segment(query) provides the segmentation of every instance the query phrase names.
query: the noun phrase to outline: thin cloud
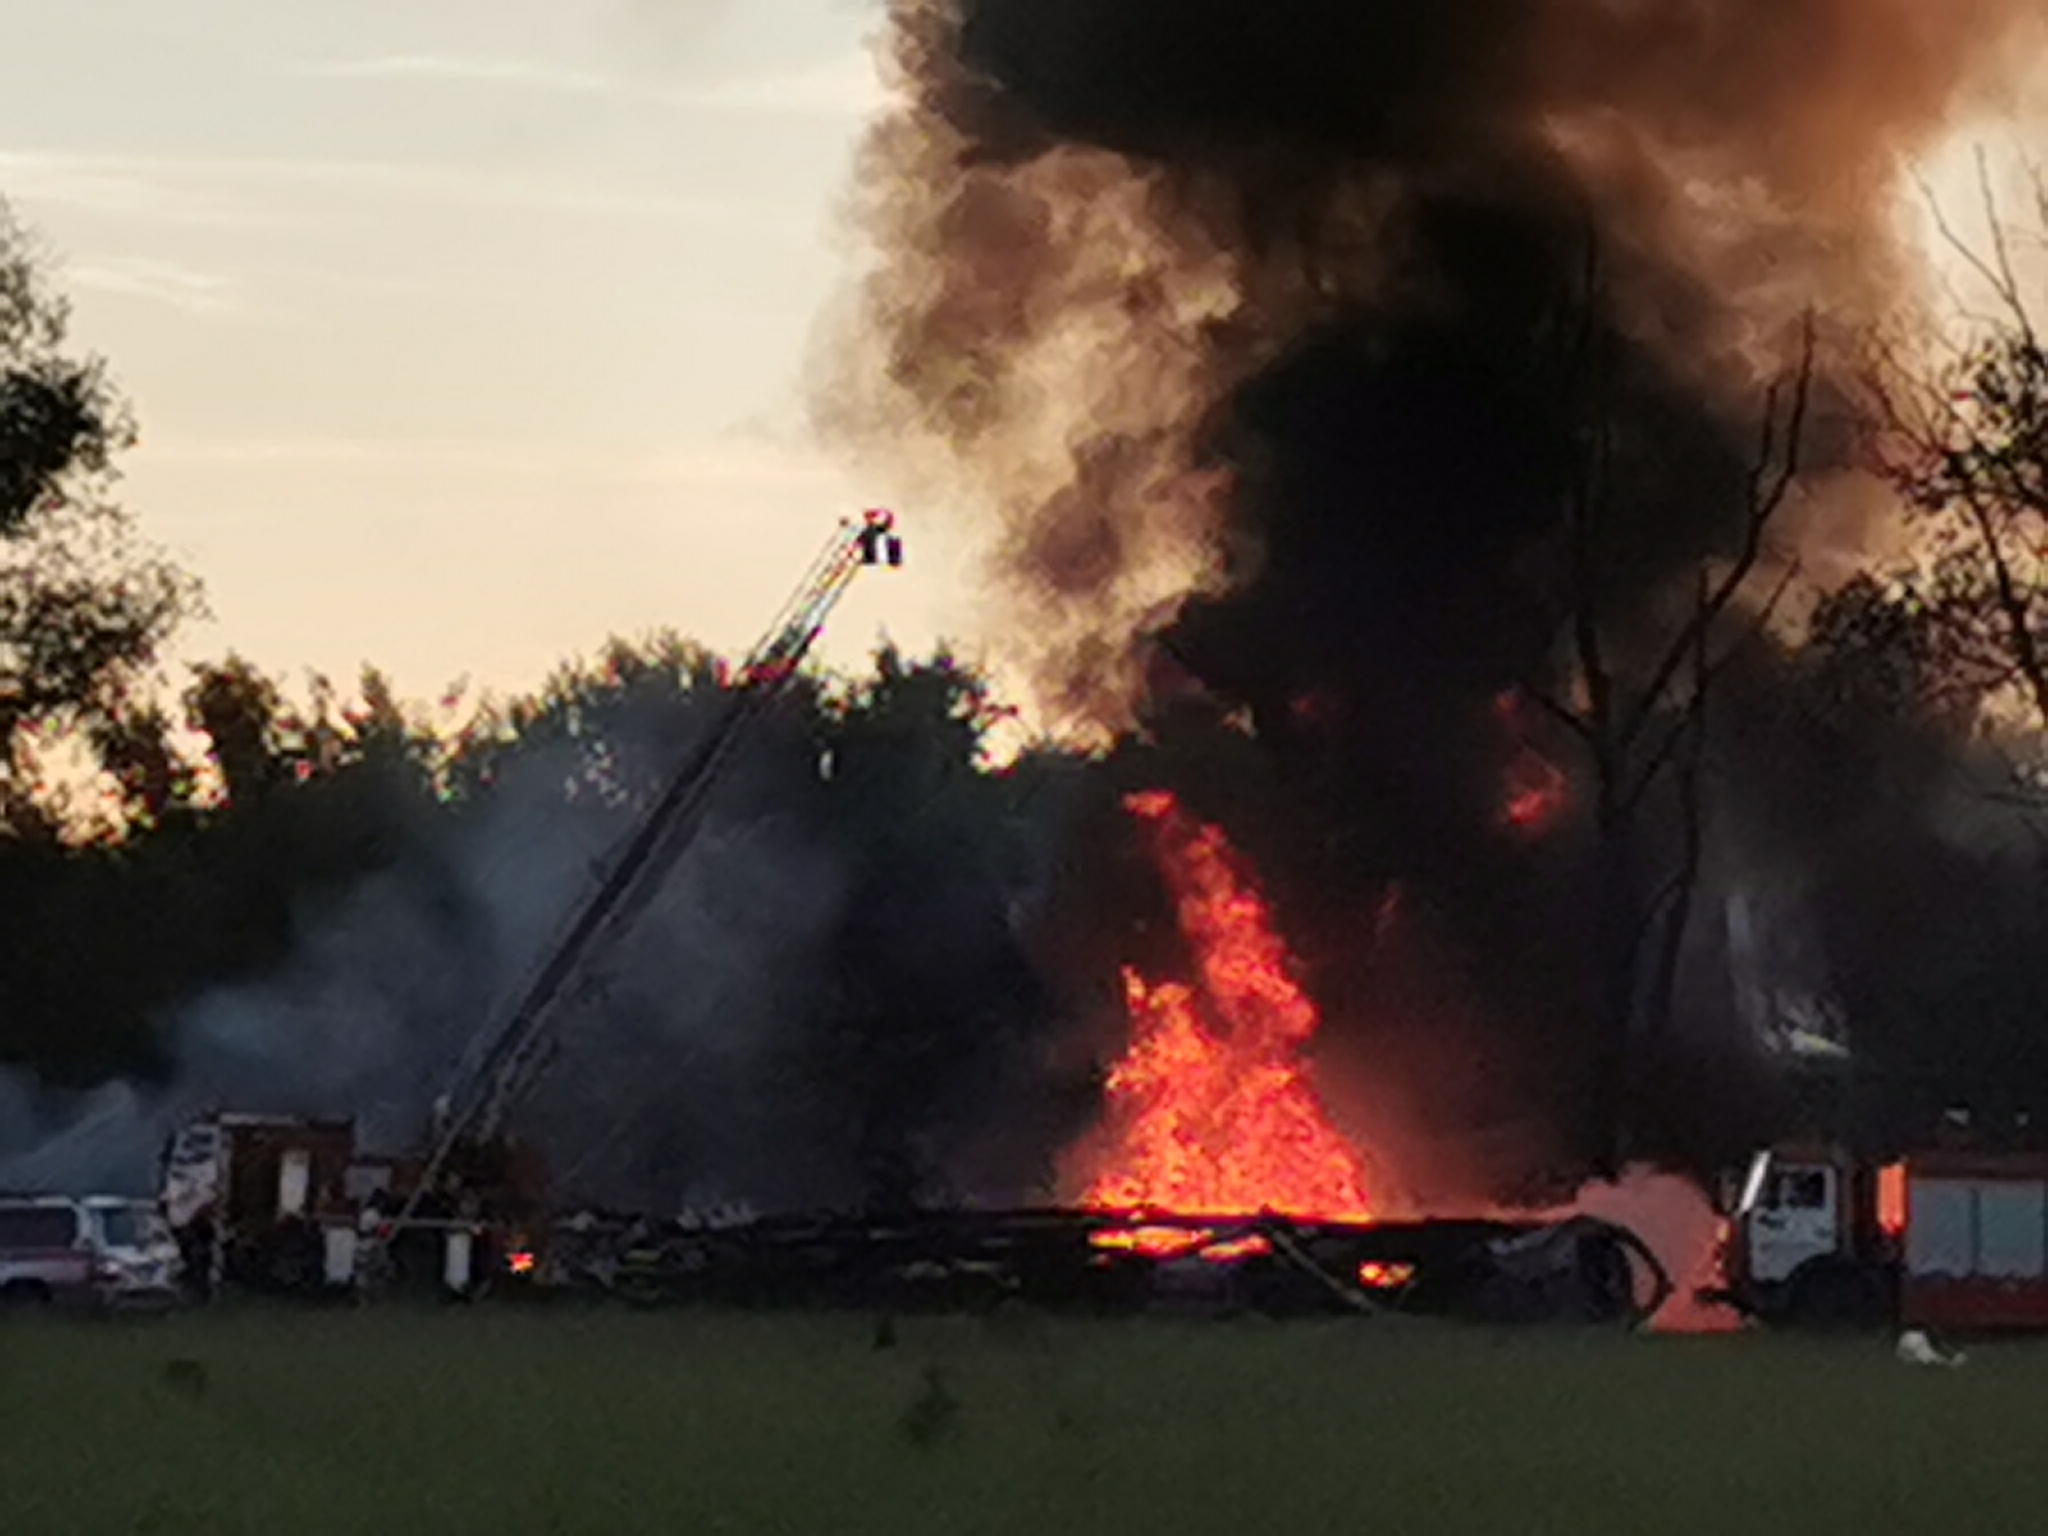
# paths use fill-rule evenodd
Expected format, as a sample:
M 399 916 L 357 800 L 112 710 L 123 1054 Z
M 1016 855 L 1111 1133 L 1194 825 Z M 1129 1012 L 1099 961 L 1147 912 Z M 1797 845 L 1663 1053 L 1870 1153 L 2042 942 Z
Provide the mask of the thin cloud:
M 132 217 L 215 222 L 282 222 L 275 195 L 297 191 L 477 207 L 675 221 L 729 229 L 774 227 L 780 232 L 797 233 L 786 216 L 724 200 L 685 197 L 658 190 L 541 180 L 449 164 L 250 157 L 199 157 L 0 151 L 0 182 L 23 205 L 40 202 Z
M 419 473 L 443 472 L 527 479 L 572 478 L 583 482 L 684 487 L 700 485 L 767 487 L 793 491 L 835 490 L 844 477 L 836 463 L 813 446 L 756 434 L 736 434 L 636 454 L 514 439 L 405 438 L 308 435 L 242 438 L 172 434 L 152 436 L 139 452 L 155 464 L 230 466 L 282 464 L 304 467 L 355 467 Z
M 791 69 L 688 86 L 655 86 L 640 80 L 573 69 L 533 60 L 412 55 L 320 62 L 298 66 L 294 73 L 306 77 L 337 80 L 486 86 L 643 102 L 683 110 L 720 113 L 864 118 L 884 107 L 888 100 L 870 56 L 858 51 Z
M 274 221 L 274 214 L 238 200 L 230 189 L 193 185 L 188 180 L 166 172 L 167 162 L 144 159 L 56 153 L 0 151 L 0 181 L 11 199 L 24 205 L 39 203 L 95 214 L 165 223 L 237 226 Z
M 533 61 L 510 59 L 465 59 L 434 55 L 400 55 L 377 58 L 319 62 L 298 66 L 292 73 L 305 78 L 374 81 L 423 81 L 461 84 L 506 85 L 569 94 L 602 94 L 616 92 L 622 83 L 606 76 Z
M 201 314 L 229 311 L 239 307 L 223 278 L 174 263 L 142 257 L 107 256 L 67 263 L 64 276 L 73 288 L 151 300 L 188 313 Z
M 866 53 L 856 52 L 787 71 L 741 78 L 696 90 L 671 92 L 670 99 L 677 105 L 715 111 L 865 118 L 887 107 L 889 100 L 872 60 Z
M 237 269 L 250 280 L 268 287 L 334 295 L 365 296 L 408 303 L 491 309 L 518 307 L 532 302 L 531 286 L 516 279 L 493 281 L 488 275 L 428 276 L 386 270 L 258 260 Z M 673 291 L 615 291 L 607 305 L 608 312 L 641 314 L 665 320 L 685 320 L 706 330 L 754 337 L 808 327 L 814 318 L 814 306 L 797 297 L 780 304 L 766 302 L 741 305 L 716 301 L 693 301 Z M 798 225 L 792 220 L 789 231 L 798 234 Z

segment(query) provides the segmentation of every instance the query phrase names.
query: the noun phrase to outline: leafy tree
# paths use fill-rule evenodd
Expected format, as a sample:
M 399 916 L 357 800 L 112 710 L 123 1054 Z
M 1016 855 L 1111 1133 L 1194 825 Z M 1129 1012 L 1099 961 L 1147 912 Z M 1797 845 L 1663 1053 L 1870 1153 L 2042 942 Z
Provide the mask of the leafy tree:
M 614 636 L 594 658 L 565 662 L 533 694 L 483 701 L 451 739 L 443 769 L 446 793 L 458 801 L 472 801 L 485 794 L 506 773 L 550 747 L 572 748 L 581 765 L 572 794 L 645 796 L 654 792 L 681 752 L 681 734 L 717 703 L 724 675 L 720 662 L 702 647 L 666 630 L 636 642 Z M 653 734 L 642 742 L 628 722 L 646 722 Z M 633 737 L 624 760 L 619 757 L 623 737 Z
M 82 478 L 108 473 L 113 455 L 131 439 L 127 415 L 97 359 L 78 360 L 65 355 L 69 310 L 64 301 L 52 295 L 39 271 L 29 237 L 5 206 L 0 204 L 0 536 L 19 536 L 51 499 L 60 499 Z
M 213 781 L 170 745 L 169 721 L 156 705 L 110 770 L 126 777 L 135 813 L 118 837 L 12 844 L 0 858 L 0 893 L 14 919 L 0 945 L 0 1063 L 30 1067 L 49 1082 L 84 1084 L 114 1075 L 154 1071 L 166 1062 L 164 1027 L 178 1005 L 210 989 L 258 975 L 287 957 L 298 937 L 293 914 L 310 898 L 341 889 L 403 859 L 429 857 L 437 842 L 433 751 L 423 729 L 395 700 L 379 674 L 365 672 L 362 703 L 342 708 L 317 678 L 310 710 L 294 705 L 280 684 L 240 657 L 196 667 L 186 695 L 187 726 L 205 742 Z
M 39 751 L 53 735 L 83 746 L 124 785 L 161 797 L 170 787 L 145 737 L 160 717 L 140 699 L 164 640 L 199 603 L 196 584 L 169 563 L 137 546 L 127 519 L 109 500 L 116 455 L 134 440 L 129 414 L 98 359 L 67 352 L 69 308 L 49 289 L 29 237 L 0 203 L 0 817 L 17 833 L 51 833 L 49 805 L 39 793 Z
M 990 771 L 983 762 L 988 733 L 1002 716 L 984 679 L 942 650 L 928 661 L 911 662 L 887 646 L 875 658 L 874 671 L 840 699 L 824 725 L 826 830 L 852 874 L 832 954 L 828 984 L 809 1027 L 797 1039 L 795 1069 L 824 1099 L 871 1203 L 896 1206 L 937 1190 L 944 1171 L 983 1152 L 986 1176 L 1006 1183 L 1031 1177 L 1016 1148 L 975 1147 L 986 1121 L 981 1109 L 1029 1069 L 1020 1048 L 1044 1025 L 1049 1005 L 1013 920 L 1015 903 L 1029 890 L 1028 846 L 1044 842 L 1033 773 Z

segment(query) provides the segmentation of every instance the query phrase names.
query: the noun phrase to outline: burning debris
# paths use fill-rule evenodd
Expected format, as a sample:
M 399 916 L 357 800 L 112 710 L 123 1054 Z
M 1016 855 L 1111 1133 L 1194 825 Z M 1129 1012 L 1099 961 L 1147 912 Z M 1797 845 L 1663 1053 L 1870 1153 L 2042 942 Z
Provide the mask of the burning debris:
M 1130 810 L 1149 825 L 1187 937 L 1197 955 L 1198 983 L 1150 982 L 1131 969 L 1124 979 L 1134 1035 L 1128 1053 L 1109 1076 L 1104 1144 L 1084 1148 L 1076 1165 L 1092 1169 L 1083 1203 L 1112 1210 L 1160 1210 L 1191 1215 L 1272 1212 L 1340 1220 L 1370 1219 L 1367 1171 L 1357 1153 L 1331 1126 L 1311 1083 L 1304 1052 L 1320 1021 L 1300 988 L 1259 893 L 1219 829 L 1195 823 L 1168 793 L 1132 796 Z

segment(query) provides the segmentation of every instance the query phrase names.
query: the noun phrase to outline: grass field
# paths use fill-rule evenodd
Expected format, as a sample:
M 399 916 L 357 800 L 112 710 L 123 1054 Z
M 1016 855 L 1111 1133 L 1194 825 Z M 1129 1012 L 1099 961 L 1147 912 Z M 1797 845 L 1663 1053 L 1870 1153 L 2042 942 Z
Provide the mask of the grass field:
M 0 1330 L 0 1533 L 48 1533 L 811 1533 L 1343 1533 L 2024 1532 L 2048 1527 L 2048 1346 L 1980 1348 L 1958 1372 L 1900 1366 L 1882 1340 L 1666 1339 L 1472 1332 L 1377 1320 L 1316 1324 L 906 1319 L 883 1350 L 866 1318 L 599 1311 L 544 1315 L 484 1309 L 438 1313 L 213 1313 L 150 1321 L 17 1324 Z

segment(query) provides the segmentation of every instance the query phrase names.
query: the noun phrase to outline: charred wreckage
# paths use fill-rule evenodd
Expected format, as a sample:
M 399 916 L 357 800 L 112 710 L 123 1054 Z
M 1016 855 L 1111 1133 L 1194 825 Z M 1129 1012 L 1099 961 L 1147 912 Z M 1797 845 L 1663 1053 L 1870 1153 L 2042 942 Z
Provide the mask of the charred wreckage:
M 729 709 L 627 836 L 515 1005 L 437 1102 L 433 1134 L 421 1151 L 389 1156 L 361 1147 L 353 1121 L 218 1112 L 181 1127 L 163 1154 L 161 1205 L 182 1250 L 187 1289 L 201 1299 L 240 1291 L 328 1298 L 386 1294 L 614 1296 L 633 1303 L 700 1301 L 901 1309 L 988 1307 L 1003 1303 L 1116 1311 L 1160 1306 L 1289 1313 L 1406 1311 L 1504 1321 L 1643 1322 L 1671 1295 L 1671 1279 L 1646 1245 L 1628 1230 L 1601 1220 L 1376 1222 L 1305 1219 L 1263 1211 L 1211 1214 L 1084 1208 L 758 1216 L 741 1208 L 665 1218 L 551 1210 L 543 1161 L 506 1131 L 508 1116 L 546 1068 L 575 978 L 633 918 L 687 847 L 712 789 L 750 726 L 791 682 L 837 600 L 863 568 L 902 563 L 894 516 L 876 509 L 840 527 L 744 666 Z
M 1583 1215 L 1556 1221 L 1326 1222 L 1267 1213 L 1198 1216 L 1076 1208 L 911 1210 L 896 1214 L 759 1215 L 739 1207 L 656 1218 L 597 1211 L 547 1212 L 540 1163 L 513 1141 L 462 1149 L 444 1162 L 444 1182 L 431 1190 L 418 1182 L 424 1161 L 358 1153 L 351 1123 L 223 1114 L 183 1127 L 167 1154 L 164 1202 L 196 1296 L 242 1291 L 312 1297 L 439 1294 L 455 1298 L 593 1296 L 642 1305 L 688 1302 L 904 1310 L 985 1310 L 1005 1303 L 1107 1313 L 1161 1308 L 1291 1315 L 1399 1312 L 1500 1322 L 1642 1323 L 1672 1295 L 1672 1281 L 1649 1247 L 1624 1227 Z

